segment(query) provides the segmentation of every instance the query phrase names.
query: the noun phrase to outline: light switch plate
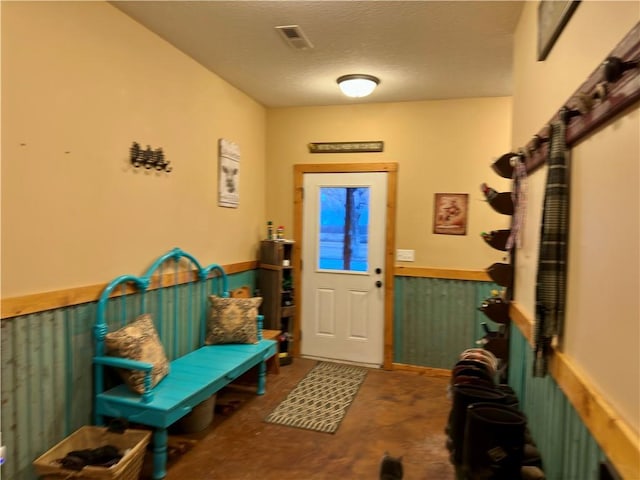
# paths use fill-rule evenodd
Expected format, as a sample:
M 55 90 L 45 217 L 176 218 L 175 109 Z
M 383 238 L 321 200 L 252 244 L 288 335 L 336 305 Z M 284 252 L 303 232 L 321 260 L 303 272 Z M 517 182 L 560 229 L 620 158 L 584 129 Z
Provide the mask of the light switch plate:
M 396 260 L 399 261 L 411 262 L 415 261 L 415 250 L 403 249 L 397 249 L 396 254 Z

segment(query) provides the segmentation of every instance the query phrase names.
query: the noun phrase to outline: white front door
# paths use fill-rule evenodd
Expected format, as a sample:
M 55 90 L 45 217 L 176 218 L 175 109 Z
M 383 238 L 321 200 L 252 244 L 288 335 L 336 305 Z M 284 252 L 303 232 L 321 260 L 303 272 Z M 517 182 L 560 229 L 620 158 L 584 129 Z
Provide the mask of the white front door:
M 386 224 L 387 180 L 385 171 L 359 173 L 304 173 L 304 182 L 302 274 L 302 331 L 301 354 L 305 356 L 378 365 L 383 364 L 384 318 L 384 289 L 382 283 L 384 279 Z

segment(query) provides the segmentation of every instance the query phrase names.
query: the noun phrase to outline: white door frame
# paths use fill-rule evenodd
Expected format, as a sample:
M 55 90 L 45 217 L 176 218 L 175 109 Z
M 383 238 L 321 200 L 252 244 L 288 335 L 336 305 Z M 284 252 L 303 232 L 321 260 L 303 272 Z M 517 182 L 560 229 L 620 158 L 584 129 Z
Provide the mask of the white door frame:
M 303 213 L 304 196 L 303 191 L 303 177 L 305 173 L 351 173 L 374 172 L 387 172 L 386 235 L 385 242 L 385 259 L 383 276 L 384 288 L 384 359 L 383 368 L 391 371 L 393 360 L 393 300 L 395 233 L 397 174 L 398 167 L 397 163 L 370 163 L 332 164 L 302 164 L 294 165 L 294 246 L 293 257 L 294 291 L 301 292 L 303 287 L 301 277 L 301 252 L 304 247 L 302 243 Z M 297 294 L 293 333 L 294 338 L 293 353 L 297 357 L 300 353 L 301 296 Z

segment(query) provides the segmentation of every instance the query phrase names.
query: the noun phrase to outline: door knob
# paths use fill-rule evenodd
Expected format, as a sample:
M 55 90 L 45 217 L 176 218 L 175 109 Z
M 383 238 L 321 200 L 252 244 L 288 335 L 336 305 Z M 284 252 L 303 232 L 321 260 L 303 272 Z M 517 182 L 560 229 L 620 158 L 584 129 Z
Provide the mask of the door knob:
M 375 282 L 376 287 L 379 288 L 382 286 L 382 281 L 379 280 Z
M 375 273 L 377 274 L 381 274 L 382 272 L 381 267 L 380 269 L 379 267 L 375 269 Z

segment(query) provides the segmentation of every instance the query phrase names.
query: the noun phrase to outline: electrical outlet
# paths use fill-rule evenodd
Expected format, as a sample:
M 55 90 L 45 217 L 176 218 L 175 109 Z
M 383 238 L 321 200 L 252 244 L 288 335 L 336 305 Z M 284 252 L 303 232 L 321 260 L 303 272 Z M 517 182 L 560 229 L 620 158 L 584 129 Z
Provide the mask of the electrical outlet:
M 415 261 L 415 250 L 399 249 L 397 249 L 396 254 L 396 260 L 399 261 L 411 262 Z

